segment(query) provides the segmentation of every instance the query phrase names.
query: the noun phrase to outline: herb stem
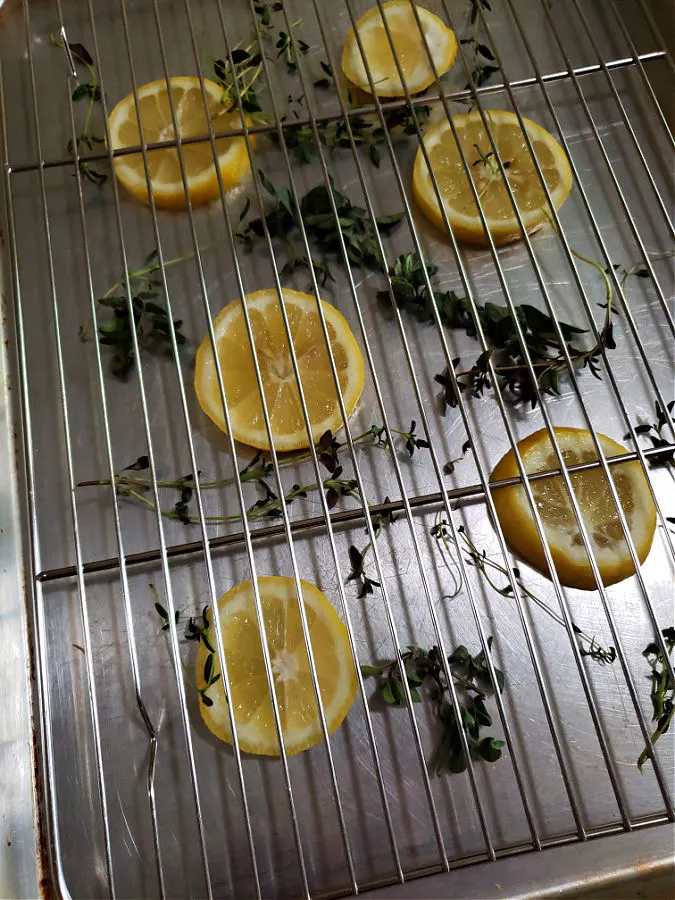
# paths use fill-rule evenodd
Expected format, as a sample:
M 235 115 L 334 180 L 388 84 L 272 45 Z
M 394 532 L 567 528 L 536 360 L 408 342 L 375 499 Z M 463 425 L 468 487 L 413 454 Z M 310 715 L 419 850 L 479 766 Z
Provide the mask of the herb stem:
M 457 529 L 468 553 L 467 563 L 478 570 L 492 590 L 504 597 L 512 597 L 513 593 L 510 582 L 505 586 L 498 585 L 491 576 L 489 569 L 509 578 L 509 570 L 480 550 L 467 534 L 464 528 L 461 526 Z M 572 629 L 581 641 L 589 646 L 580 648 L 582 655 L 590 655 L 599 662 L 612 662 L 616 654 L 614 648 L 604 649 L 597 641 L 572 622 Z M 516 570 L 513 570 L 521 594 L 536 604 L 560 625 L 567 627 L 563 617 L 522 583 Z M 448 539 L 449 535 L 447 523 L 439 516 L 432 531 L 432 535 L 441 542 L 451 559 L 456 562 Z
M 156 263 L 128 273 L 128 277 L 129 281 L 136 280 L 144 280 L 147 275 L 150 275 L 160 270 L 160 268 L 166 269 L 177 264 L 193 258 L 197 255 L 208 251 L 214 248 L 216 244 L 210 244 L 198 247 L 197 251 L 192 251 L 184 255 L 164 262 L 162 267 Z M 107 299 L 123 286 L 124 281 L 118 281 L 111 286 L 102 296 Z
M 480 558 L 482 566 L 478 566 L 487 582 L 493 590 L 503 595 L 503 589 L 496 584 L 487 572 L 487 567 L 507 577 L 509 573 L 508 569 L 481 552 L 463 530 L 461 536 L 465 544 L 472 554 L 472 559 Z M 521 593 L 536 604 L 559 624 L 565 627 L 565 622 L 564 618 L 519 581 L 519 588 Z M 596 640 L 572 623 L 573 628 L 576 634 L 590 645 L 597 645 Z
M 598 262 L 582 254 L 570 246 L 569 249 L 573 256 L 596 269 L 600 274 L 603 279 L 605 287 L 606 317 L 606 322 L 610 321 L 613 298 L 613 292 L 610 280 L 606 271 Z M 543 210 L 545 215 L 558 238 L 562 241 L 563 239 L 548 207 L 544 207 Z

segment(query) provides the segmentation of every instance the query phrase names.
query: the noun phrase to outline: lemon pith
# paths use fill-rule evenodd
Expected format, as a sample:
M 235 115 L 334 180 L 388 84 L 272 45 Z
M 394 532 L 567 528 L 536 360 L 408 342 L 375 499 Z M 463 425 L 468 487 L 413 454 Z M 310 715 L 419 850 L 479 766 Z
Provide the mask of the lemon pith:
M 451 117 L 485 215 L 489 231 L 495 243 L 501 244 L 522 238 L 522 233 L 479 112 L 475 111 Z M 484 245 L 487 239 L 454 135 L 448 120 L 444 119 L 426 133 L 424 142 L 450 226 L 457 240 Z M 491 110 L 486 112 L 492 134 L 526 230 L 530 233 L 546 222 L 547 199 L 516 114 L 507 111 Z M 572 184 L 572 173 L 565 153 L 552 135 L 535 122 L 524 118 L 524 123 L 555 207 L 559 208 L 568 197 Z M 418 148 L 413 169 L 413 192 L 417 203 L 424 214 L 436 227 L 446 230 L 424 153 Z
M 205 112 L 199 77 L 178 77 L 168 79 L 181 138 L 208 137 L 210 120 L 214 132 L 224 132 L 241 128 L 241 118 L 237 112 L 229 112 L 222 104 L 222 89 L 214 82 L 203 78 L 204 92 L 207 100 L 208 120 Z M 156 206 L 180 209 L 187 205 L 178 152 L 175 147 L 147 151 L 148 170 Z M 160 78 L 137 89 L 137 99 L 144 139 L 147 144 L 173 140 L 175 135 L 166 80 Z M 195 207 L 218 199 L 220 190 L 210 140 L 181 145 L 190 202 Z M 244 136 L 215 140 L 219 171 L 224 189 L 229 190 L 241 181 L 250 168 Z M 108 119 L 111 143 L 114 150 L 142 144 L 134 94 L 129 94 L 117 103 Z M 135 153 L 116 157 L 113 164 L 116 177 L 137 199 L 149 203 L 149 196 L 142 153 Z
M 293 755 L 313 746 L 323 738 L 302 630 L 294 578 L 268 576 L 257 578 L 286 754 Z M 278 756 L 280 752 L 264 664 L 261 638 L 256 616 L 252 583 L 244 580 L 220 598 L 218 606 L 230 686 L 230 694 L 240 748 L 249 753 Z M 355 697 L 357 681 L 346 628 L 325 595 L 311 583 L 301 579 L 302 595 L 327 728 L 331 735 L 343 721 Z M 222 741 L 233 742 L 222 676 L 206 690 L 212 705 L 200 704 L 201 714 L 209 730 Z M 204 668 L 210 650 L 200 641 L 196 665 L 197 688 L 205 689 Z M 213 612 L 209 610 L 209 643 L 216 646 Z M 221 673 L 217 652 L 213 658 L 212 676 Z
M 275 448 L 280 452 L 310 446 L 302 411 L 301 402 L 276 288 L 245 295 L 245 301 L 251 323 Z M 226 398 L 234 438 L 258 449 L 269 449 L 269 443 L 245 320 L 240 300 L 235 300 L 224 308 L 213 323 Z M 283 297 L 312 429 L 312 440 L 316 442 L 326 430 L 337 430 L 343 422 L 315 296 L 284 288 Z M 364 385 L 363 358 L 349 325 L 336 308 L 321 300 L 345 409 L 348 415 L 353 411 Z M 227 431 L 210 338 L 207 334 L 197 351 L 195 374 L 195 390 L 202 409 L 221 430 Z
M 605 474 L 599 466 L 569 474 L 603 583 L 607 586 L 634 575 L 635 569 Z M 554 476 L 530 483 L 542 521 L 553 561 L 562 584 L 591 591 L 597 587 L 562 477 Z M 640 563 L 644 562 L 650 550 L 656 526 L 656 512 L 647 481 L 638 461 L 630 461 L 609 466 Z M 494 505 L 506 540 L 522 558 L 545 574 L 550 574 L 523 486 L 493 488 Z M 527 474 L 559 468 L 547 431 L 542 429 L 521 440 L 517 445 Z M 573 428 L 556 428 L 555 433 L 567 466 L 598 460 L 590 431 Z M 514 454 L 512 450 L 505 454 L 492 472 L 491 481 L 517 477 L 519 473 Z M 604 454 L 608 458 L 626 453 L 626 448 L 604 435 L 596 433 Z
M 414 94 L 424 90 L 434 82 L 435 76 L 409 0 L 391 0 L 382 5 L 398 60 L 409 92 Z M 376 6 L 363 15 L 356 24 L 377 95 L 387 97 L 405 96 L 405 92 L 383 22 L 380 8 Z M 425 38 L 439 77 L 449 69 L 455 58 L 457 47 L 455 35 L 437 16 L 421 6 L 416 6 Z M 342 69 L 347 78 L 368 94 L 372 91 L 359 46 L 352 28 L 345 41 L 342 56 Z

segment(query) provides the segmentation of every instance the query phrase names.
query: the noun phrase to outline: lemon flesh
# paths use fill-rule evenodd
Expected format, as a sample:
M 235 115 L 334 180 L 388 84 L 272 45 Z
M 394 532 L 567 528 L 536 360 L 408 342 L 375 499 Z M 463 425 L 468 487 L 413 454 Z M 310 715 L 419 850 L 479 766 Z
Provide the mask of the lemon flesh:
M 570 479 L 604 586 L 611 585 L 634 574 L 635 569 L 606 476 L 600 466 L 570 474 Z M 562 584 L 588 590 L 597 587 L 566 487 L 560 475 L 530 483 L 556 569 Z M 610 470 L 640 563 L 644 562 L 650 550 L 656 526 L 656 511 L 645 475 L 638 460 L 610 465 Z M 493 497 L 498 517 L 507 541 L 520 556 L 536 568 L 548 575 L 548 567 L 524 489 L 519 485 L 493 489 Z M 547 431 L 543 428 L 517 444 L 527 474 L 560 468 Z M 597 454 L 590 431 L 572 428 L 556 428 L 555 433 L 567 466 L 597 461 Z M 519 474 L 513 451 L 509 451 L 496 466 L 491 476 L 492 481 L 515 477 Z M 627 453 L 626 448 L 602 434 L 596 434 L 606 458 Z
M 109 128 L 113 150 L 141 145 L 141 130 L 139 126 L 139 113 L 144 139 L 147 144 L 173 140 L 176 136 L 166 80 L 161 79 L 138 88 L 138 114 L 132 93 L 117 104 L 109 116 Z M 195 77 L 175 77 L 170 79 L 171 94 L 180 138 L 209 137 L 209 123 L 215 133 L 241 128 L 240 114 L 227 111 L 222 102 L 222 89 L 205 78 L 203 82 L 207 105 L 205 110 L 199 79 Z M 190 201 L 194 207 L 216 200 L 220 191 L 211 143 L 208 139 L 201 142 L 182 145 L 182 152 Z M 148 171 L 156 204 L 161 207 L 183 208 L 187 205 L 178 152 L 175 147 L 148 151 Z M 229 190 L 240 181 L 249 170 L 249 160 L 243 135 L 230 138 L 220 138 L 215 141 L 219 169 L 224 189 Z M 115 157 L 114 170 L 118 179 L 139 200 L 150 202 L 142 153 Z
M 470 184 L 463 166 L 460 147 L 466 159 L 493 240 L 499 244 L 519 239 L 522 235 L 516 215 L 479 112 L 453 116 L 459 142 L 459 146 L 446 119 L 427 132 L 424 142 L 450 225 L 457 239 L 470 243 L 486 244 L 487 240 Z M 548 201 L 516 114 L 493 110 L 486 113 L 497 149 L 526 231 L 531 232 L 545 223 Z M 572 173 L 564 152 L 549 132 L 531 120 L 523 119 L 555 208 L 559 208 L 567 197 L 572 185 Z M 445 227 L 427 164 L 420 147 L 417 152 L 413 172 L 413 190 L 417 203 L 428 219 L 440 229 Z
M 258 584 L 285 749 L 288 756 L 303 751 L 320 742 L 323 737 L 303 634 L 294 579 L 285 577 L 259 577 Z M 244 580 L 219 599 L 218 608 L 230 686 L 230 695 L 240 748 L 249 753 L 278 756 L 280 751 L 264 662 L 261 636 L 257 621 L 252 583 Z M 301 580 L 302 595 L 322 703 L 328 731 L 332 734 L 341 724 L 354 700 L 357 681 L 346 628 L 325 595 L 311 583 Z M 197 688 L 204 689 L 211 705 L 200 702 L 201 715 L 210 731 L 222 740 L 232 744 L 232 734 L 222 676 L 207 689 L 204 677 L 206 661 L 211 651 L 200 641 L 196 666 Z M 207 637 L 211 646 L 217 647 L 211 610 Z M 213 657 L 211 679 L 221 672 L 217 652 Z
M 250 319 L 276 450 L 287 451 L 309 446 L 310 442 L 303 417 L 301 402 L 277 290 L 263 290 L 246 296 L 245 301 Z M 343 423 L 335 383 L 315 297 L 284 288 L 283 297 L 312 431 L 312 439 L 315 443 L 326 430 L 336 431 Z M 228 405 L 234 438 L 256 448 L 268 449 L 269 444 L 251 349 L 241 302 L 237 299 L 224 308 L 213 323 L 226 398 Z M 364 384 L 363 358 L 348 323 L 332 305 L 321 301 L 344 404 L 348 415 L 353 411 Z M 210 339 L 207 334 L 199 348 L 196 361 L 195 388 L 202 409 L 222 431 L 227 430 Z
M 422 7 L 417 8 L 424 35 L 423 39 L 409 0 L 393 0 L 382 5 L 391 37 L 391 44 L 387 34 L 379 7 L 374 7 L 358 20 L 356 25 L 377 95 L 385 97 L 405 96 L 405 92 L 391 47 L 392 42 L 408 91 L 413 94 L 423 91 L 436 80 L 425 46 L 425 39 L 439 76 L 445 73 L 453 63 L 457 48 L 454 32 L 445 26 L 441 19 Z M 347 78 L 367 93 L 372 92 L 362 54 L 352 28 L 346 39 L 342 56 L 342 68 Z

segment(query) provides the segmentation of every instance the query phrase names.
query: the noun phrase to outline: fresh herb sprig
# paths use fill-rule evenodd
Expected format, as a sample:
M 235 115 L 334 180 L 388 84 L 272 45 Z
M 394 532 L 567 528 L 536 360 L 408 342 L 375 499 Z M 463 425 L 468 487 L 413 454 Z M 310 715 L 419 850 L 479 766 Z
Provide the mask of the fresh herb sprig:
M 459 389 L 479 398 L 491 385 L 488 364 L 491 359 L 500 380 L 500 387 L 512 393 L 517 401 L 528 402 L 534 407 L 537 401 L 537 394 L 528 369 L 513 318 L 508 307 L 490 302 L 483 304 L 476 302 L 476 312 L 490 349 L 480 354 L 470 369 L 456 373 Z M 443 325 L 464 330 L 469 337 L 476 337 L 477 333 L 470 301 L 451 290 L 429 292 L 425 272 L 432 278 L 437 272 L 437 266 L 424 264 L 418 253 L 414 252 L 399 256 L 389 271 L 394 298 L 399 308 L 423 323 L 432 322 L 434 302 Z M 566 370 L 565 356 L 551 317 L 528 303 L 515 306 L 516 315 L 524 335 L 526 346 L 537 375 L 537 383 L 542 393 L 559 393 L 559 375 Z M 585 330 L 559 320 L 558 324 L 568 352 L 575 364 L 588 367 L 596 377 L 600 377 L 598 366 L 598 345 L 587 351 L 576 347 L 574 342 Z M 442 398 L 445 407 L 456 407 L 458 400 L 448 368 L 434 378 L 443 388 Z M 600 339 L 608 349 L 614 346 L 609 309 Z M 390 302 L 389 290 L 377 292 L 381 302 Z
M 261 113 L 262 109 L 259 99 L 259 89 L 257 83 L 262 70 L 262 61 L 260 52 L 255 50 L 256 45 L 252 44 L 245 48 L 238 45 L 231 51 L 232 65 L 229 58 L 219 58 L 212 61 L 213 78 L 222 89 L 222 109 L 218 111 L 217 115 L 222 115 L 227 113 L 237 106 L 237 95 L 239 95 L 243 112 L 255 115 Z
M 657 399 L 655 403 L 655 412 L 656 422 L 639 421 L 634 428 L 635 433 L 648 439 L 654 448 L 667 447 L 670 442 L 663 436 L 663 430 L 668 423 L 668 416 Z M 649 457 L 649 461 L 652 466 L 665 466 L 675 468 L 675 451 L 669 449 Z M 675 409 L 675 399 L 667 403 L 667 411 L 672 416 Z M 629 440 L 632 436 L 630 432 L 624 435 L 624 440 Z
M 631 277 L 635 277 L 643 279 L 650 279 L 650 274 L 647 268 L 641 263 L 637 263 L 627 267 L 621 264 L 615 263 L 611 267 L 619 279 L 619 282 L 622 289 Z M 608 266 L 604 271 L 608 274 L 611 272 Z
M 348 549 L 348 553 L 351 569 L 346 581 L 355 581 L 359 588 L 358 599 L 362 599 L 374 592 L 374 588 L 381 588 L 381 583 L 369 575 L 365 568 L 366 556 L 374 545 L 371 541 L 361 550 L 352 544 Z M 396 521 L 397 517 L 393 511 L 372 513 L 371 518 L 375 540 L 379 539 L 384 530 Z M 387 495 L 384 500 L 384 504 L 390 503 L 390 499 Z M 367 534 L 369 529 L 365 528 Z
M 150 584 L 149 587 L 153 595 L 154 601 L 154 609 L 164 622 L 161 627 L 161 631 L 168 631 L 170 628 L 170 617 L 167 611 L 160 601 L 158 592 L 153 584 Z M 178 625 L 181 614 L 179 610 L 175 610 L 174 617 L 175 624 Z
M 279 274 L 285 278 L 298 269 L 313 267 L 322 285 L 332 277 L 328 261 L 340 254 L 340 234 L 344 240 L 349 262 L 371 270 L 382 270 L 382 264 L 375 229 L 382 235 L 390 234 L 401 221 L 403 213 L 379 216 L 373 222 L 365 209 L 354 204 L 331 183 L 331 189 L 338 215 L 337 222 L 333 213 L 329 191 L 323 184 L 312 188 L 301 198 L 299 211 L 288 187 L 274 185 L 263 172 L 259 171 L 260 182 L 276 203 L 262 218 L 250 220 L 245 228 L 237 232 L 237 236 L 247 250 L 251 250 L 256 241 L 264 237 L 264 222 L 271 238 L 282 242 L 287 251 L 287 258 Z M 309 241 L 318 256 L 309 260 L 296 247 L 292 237 L 297 237 L 299 216 L 304 223 Z
M 130 316 L 126 292 L 121 290 L 124 278 L 112 286 L 96 303 L 111 311 L 111 316 L 100 321 L 98 332 L 99 344 L 115 348 L 110 363 L 110 373 L 123 380 L 128 376 L 135 362 L 133 340 L 134 329 L 140 351 L 172 354 L 171 328 L 175 331 L 176 342 L 180 345 L 186 343 L 186 337 L 180 331 L 182 320 L 171 321 L 165 308 L 156 302 L 163 284 L 157 277 L 160 267 L 157 261 L 159 252 L 155 249 L 149 253 L 140 268 L 128 274 L 132 292 L 131 300 L 132 316 Z M 165 267 L 181 261 L 187 256 L 166 262 Z
M 283 3 L 279 2 L 270 3 L 262 2 L 256 2 L 254 5 L 254 10 L 261 26 L 264 29 L 273 29 L 273 13 L 279 12 L 283 10 Z
M 91 151 L 95 150 L 97 145 L 105 144 L 105 138 L 94 133 L 92 122 L 94 109 L 101 101 L 101 87 L 93 58 L 87 49 L 80 43 L 69 43 L 68 47 L 73 60 L 78 64 L 86 69 L 89 76 L 89 81 L 80 81 L 71 94 L 73 102 L 87 99 L 86 111 L 79 133 L 76 137 L 74 146 L 72 139 L 68 141 L 67 148 L 69 153 L 74 156 L 82 148 Z M 81 176 L 91 183 L 100 186 L 107 180 L 108 174 L 91 165 L 87 160 L 78 159 L 78 167 Z M 64 42 L 50 34 L 50 41 L 53 46 L 64 50 Z
M 478 12 L 491 12 L 491 3 L 487 0 L 470 0 L 469 26 L 468 35 L 460 39 L 460 44 L 467 47 L 471 65 L 470 72 L 471 80 L 476 88 L 481 87 L 489 81 L 491 77 L 499 71 L 494 55 L 491 50 L 479 37 L 480 17 Z M 464 90 L 469 90 L 472 84 L 466 83 Z
M 384 141 L 385 131 L 378 117 L 374 114 L 352 116 L 349 122 L 354 144 L 365 149 L 372 164 L 379 169 L 381 161 L 380 146 Z M 289 150 L 293 152 L 297 161 L 301 163 L 311 162 L 318 153 L 314 132 L 311 125 L 307 123 L 293 124 L 293 119 L 287 116 L 281 118 L 285 127 L 284 139 Z M 343 119 L 333 122 L 317 121 L 317 130 L 320 142 L 330 154 L 339 149 L 351 149 L 351 142 L 347 125 Z M 392 137 L 404 135 L 414 135 L 416 131 L 414 116 L 411 105 L 407 103 L 394 109 L 383 109 L 383 115 L 387 129 Z M 432 106 L 416 104 L 415 113 L 421 126 L 428 120 Z M 271 137 L 275 145 L 279 143 L 278 135 L 272 133 Z M 322 80 L 314 84 L 324 84 Z M 293 110 L 293 114 L 297 119 L 297 113 Z
M 185 631 L 183 637 L 185 641 L 194 641 L 203 643 L 207 651 L 204 666 L 203 675 L 204 687 L 196 688 L 201 702 L 208 707 L 213 706 L 213 700 L 208 694 L 209 689 L 220 680 L 222 674 L 214 671 L 217 663 L 216 651 L 212 644 L 209 633 L 210 626 L 209 615 L 211 607 L 206 605 L 199 616 L 189 616 L 185 622 Z M 149 585 L 154 597 L 154 609 L 163 621 L 161 630 L 166 632 L 169 628 L 169 616 L 166 610 L 159 601 L 159 596 L 153 584 Z M 175 617 L 176 627 L 180 623 L 182 615 L 181 611 L 175 610 Z M 181 659 L 182 667 L 187 671 L 186 663 Z
M 329 510 L 335 508 L 342 496 L 361 500 L 357 482 L 344 474 L 340 456 L 345 444 L 337 439 L 330 430 L 320 438 L 316 448 L 319 461 L 328 473 L 322 481 L 304 485 L 294 484 L 284 497 L 287 504 L 319 491 L 324 491 Z M 197 473 L 200 489 L 220 491 L 240 481 L 255 486 L 262 495 L 247 509 L 247 518 L 254 521 L 279 519 L 283 503 L 267 482 L 274 472 L 272 461 L 260 451 L 239 471 L 239 476 L 207 481 L 201 481 L 201 472 Z M 118 496 L 130 498 L 151 509 L 157 509 L 149 495 L 154 483 L 152 479 L 143 474 L 149 467 L 149 456 L 142 455 L 130 465 L 116 472 L 113 483 Z M 172 479 L 157 479 L 157 488 L 178 491 L 178 499 L 169 507 L 159 510 L 165 518 L 187 524 L 199 524 L 200 518 L 189 509 L 194 495 L 195 480 L 194 473 Z M 383 437 L 384 427 L 374 424 L 370 429 L 352 438 L 353 444 L 385 449 L 389 445 Z M 308 451 L 279 459 L 280 468 L 298 464 L 312 459 L 312 454 Z M 206 515 L 205 520 L 209 524 L 240 521 L 241 515 Z M 109 479 L 81 481 L 77 487 L 108 486 L 112 483 Z M 384 523 L 384 514 L 374 514 L 373 519 L 378 531 Z M 405 437 L 408 433 L 401 431 L 396 433 Z
M 208 707 L 213 705 L 213 700 L 208 694 L 208 690 L 221 679 L 221 673 L 214 671 L 217 662 L 215 649 L 212 644 L 209 633 L 210 625 L 209 617 L 210 606 L 206 605 L 198 617 L 189 617 L 187 622 L 184 637 L 186 641 L 195 641 L 204 645 L 207 651 L 207 655 L 204 664 L 203 676 L 204 686 L 197 690 L 202 703 Z
M 312 48 L 309 44 L 297 35 L 303 20 L 299 19 L 291 24 L 288 32 L 281 27 L 276 35 L 276 41 L 273 48 L 277 51 L 277 58 L 282 58 L 289 75 L 296 75 L 298 70 L 298 57 L 293 47 L 294 38 L 298 56 L 306 57 Z M 262 38 L 271 39 L 278 26 L 279 21 L 275 14 L 283 12 L 283 4 L 279 2 L 272 3 L 256 2 L 254 8 L 261 30 Z M 330 88 L 334 83 L 334 76 L 330 65 L 324 60 L 320 60 L 321 74 L 312 82 L 315 88 Z
M 675 686 L 669 676 L 666 665 L 664 654 L 655 642 L 651 642 L 643 651 L 642 655 L 646 659 L 651 671 L 648 677 L 651 683 L 650 696 L 653 708 L 652 719 L 656 726 L 651 736 L 652 743 L 656 742 L 661 736 L 667 732 L 672 722 L 675 711 Z M 675 627 L 670 626 L 661 631 L 668 654 L 671 655 L 675 644 Z M 645 747 L 638 759 L 637 764 L 640 772 L 649 757 L 649 750 Z
M 487 555 L 485 550 L 479 548 L 466 532 L 464 526 L 460 525 L 456 529 L 462 542 L 465 556 L 465 563 L 477 570 L 491 589 L 501 596 L 507 598 L 513 597 L 513 591 L 510 582 L 499 584 L 495 579 L 495 574 L 509 578 L 509 570 L 499 562 Z M 587 656 L 600 664 L 612 664 L 616 658 L 616 649 L 612 646 L 606 648 L 572 622 L 572 629 L 577 636 L 579 649 L 581 656 Z M 430 530 L 431 535 L 436 539 L 443 554 L 448 556 L 456 565 L 455 552 L 459 550 L 452 537 L 451 531 L 447 521 L 439 517 Z M 564 619 L 555 611 L 528 588 L 523 583 L 519 569 L 513 567 L 511 571 L 518 585 L 520 594 L 535 603 L 559 624 L 564 626 Z
M 294 41 L 295 47 L 290 32 L 301 24 L 301 19 L 298 20 L 290 25 L 291 31 L 279 30 L 275 47 L 277 51 L 277 57 L 283 59 L 287 72 L 291 75 L 297 74 L 298 66 L 298 59 L 296 52 L 301 56 L 305 56 L 311 48 L 308 43 L 296 36 Z
M 460 728 L 464 731 L 472 761 L 496 762 L 501 756 L 504 741 L 485 734 L 481 729 L 490 728 L 493 723 L 485 701 L 494 694 L 495 687 L 492 683 L 485 652 L 472 656 L 464 645 L 460 645 L 448 656 L 447 660 L 459 701 L 460 725 L 450 698 L 450 692 L 440 650 L 435 646 L 428 650 L 412 645 L 397 659 L 374 665 L 361 665 L 361 672 L 364 677 L 375 677 L 378 682 L 378 692 L 381 699 L 389 706 L 404 706 L 406 701 L 401 672 L 404 672 L 413 702 L 422 702 L 421 689 L 426 688 L 442 731 L 429 765 L 437 776 L 446 773 L 461 773 L 468 767 L 462 744 Z M 498 692 L 503 692 L 505 684 L 504 674 L 494 666 Z M 493 642 L 491 636 L 488 640 L 488 650 Z

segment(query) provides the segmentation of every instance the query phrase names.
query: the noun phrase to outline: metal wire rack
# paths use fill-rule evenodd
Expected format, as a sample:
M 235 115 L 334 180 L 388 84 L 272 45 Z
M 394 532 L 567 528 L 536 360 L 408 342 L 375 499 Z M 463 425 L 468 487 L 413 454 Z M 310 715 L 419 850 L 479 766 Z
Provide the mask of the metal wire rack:
M 473 4 L 479 33 L 499 69 L 492 82 L 476 87 L 470 53 L 461 43 L 451 82 L 441 77 L 424 96 L 350 106 L 343 91 L 313 89 L 313 67 L 320 55 L 336 74 L 344 36 L 371 2 L 282 3 L 276 13 L 298 59 L 297 75 L 287 74 L 270 53 L 253 0 L 203 5 L 190 0 L 23 3 L 0 10 L 3 187 L 20 405 L 31 589 L 48 854 L 57 890 L 65 896 L 338 896 L 454 867 L 675 820 L 672 802 L 673 745 L 665 738 L 653 747 L 642 650 L 668 623 L 674 549 L 668 518 L 674 493 L 670 472 L 650 466 L 651 456 L 675 448 L 668 403 L 672 389 L 672 134 L 654 88 L 653 65 L 674 70 L 644 0 L 638 0 L 640 32 L 621 0 L 474 4 L 452 0 L 424 3 L 462 36 Z M 435 305 L 432 324 L 415 326 L 391 299 L 386 310 L 374 297 L 388 279 L 366 275 L 351 263 L 342 236 L 338 280 L 326 289 L 310 271 L 311 291 L 335 303 L 351 323 L 366 359 L 367 387 L 357 411 L 349 420 L 342 404 L 344 459 L 365 501 L 331 511 L 324 494 L 291 506 L 284 499 L 291 477 L 323 480 L 316 449 L 295 467 L 270 452 L 281 521 L 256 528 L 246 517 L 251 493 L 239 474 L 252 453 L 206 426 L 192 398 L 190 358 L 171 328 L 171 359 L 146 358 L 133 334 L 136 367 L 126 384 L 109 376 L 105 352 L 94 339 L 81 343 L 80 322 L 100 323 L 96 297 L 119 278 L 131 298 L 129 273 L 154 246 L 169 319 L 184 318 L 186 333 L 215 341 L 211 317 L 229 300 L 269 285 L 281 288 L 279 246 L 266 232 L 263 253 L 245 256 L 235 235 L 244 194 L 261 213 L 267 205 L 260 170 L 288 186 L 296 202 L 308 186 L 334 183 L 374 216 L 403 208 L 401 232 L 377 242 L 388 267 L 407 248 L 438 266 L 438 279 L 469 298 L 480 352 L 488 349 L 476 305 L 489 298 L 513 308 L 526 298 L 551 316 L 564 348 L 559 321 L 574 321 L 599 340 L 598 309 L 604 286 L 576 257 L 577 247 L 600 263 L 617 298 L 616 350 L 601 349 L 601 380 L 577 369 L 566 350 L 567 380 L 558 398 L 541 392 L 520 322 L 513 316 L 538 403 L 531 410 L 512 404 L 488 358 L 489 396 L 471 398 L 458 389 L 454 359 L 477 345 L 444 328 Z M 235 582 L 266 572 L 306 578 L 326 590 L 347 626 L 355 664 L 401 653 L 408 644 L 435 644 L 446 655 L 458 642 L 485 653 L 493 684 L 496 665 L 507 672 L 507 689 L 495 695 L 496 729 L 505 741 L 504 757 L 492 768 L 473 761 L 463 732 L 466 773 L 436 779 L 429 764 L 435 726 L 424 704 L 414 704 L 404 680 L 407 710 L 382 710 L 359 674 L 359 697 L 342 729 L 329 736 L 322 709 L 323 743 L 296 757 L 264 761 L 213 740 L 200 722 L 196 697 L 183 671 L 176 611 L 209 605 Z M 239 41 L 260 43 L 263 92 L 272 122 L 241 127 L 251 163 L 251 181 L 207 208 L 170 215 L 156 208 L 149 178 L 150 208 L 129 201 L 112 176 L 101 189 L 87 184 L 67 142 L 77 145 L 72 56 L 49 45 L 50 33 L 90 47 L 101 82 L 102 128 L 114 101 L 151 80 L 185 73 L 207 77 L 210 55 L 232 60 Z M 590 596 L 527 572 L 538 592 L 550 600 L 557 623 L 525 597 L 495 513 L 488 473 L 503 451 L 540 426 L 548 430 L 564 482 L 571 489 L 570 472 L 552 429 L 563 423 L 632 439 L 626 458 L 640 460 L 659 514 L 658 536 L 649 559 L 628 582 L 604 589 L 574 494 L 574 510 L 599 589 Z M 423 133 L 422 106 L 440 117 L 462 111 L 462 101 L 477 108 L 490 135 L 486 109 L 507 108 L 543 123 L 561 143 L 573 169 L 574 191 L 549 228 L 528 236 L 515 204 L 523 240 L 504 249 L 469 250 L 422 224 L 408 193 L 409 170 Z M 428 531 L 438 515 L 487 545 L 508 571 L 509 598 L 492 593 L 458 553 L 455 572 L 440 560 Z M 139 454 L 148 454 L 150 511 L 130 505 L 110 486 L 92 494 L 77 486 L 83 479 L 109 480 Z M 198 524 L 191 529 L 162 517 L 162 477 L 193 471 Z M 410 461 L 364 448 L 356 437 L 377 420 L 391 443 L 412 418 L 430 447 Z M 347 579 L 346 548 L 368 541 L 380 592 L 358 601 Z M 374 114 L 384 130 L 379 168 L 360 151 L 352 124 Z M 617 650 L 616 662 L 603 668 L 582 655 L 574 632 L 577 624 Z M 664 446 L 647 449 L 635 427 L 658 405 L 665 412 Z M 287 136 L 301 125 L 310 131 L 315 161 L 297 166 Z M 447 366 L 457 393 L 457 408 L 443 416 L 433 375 Z M 348 146 L 330 155 L 319 132 L 326 122 L 344 123 Z M 389 133 L 386 113 L 408 108 L 412 134 L 403 141 Z M 169 616 L 167 634 L 159 634 L 149 582 L 155 585 Z M 551 570 L 555 573 L 529 480 L 519 470 Z M 627 285 L 614 264 L 642 266 L 649 277 Z M 397 512 L 399 523 L 377 540 L 374 516 Z M 201 481 L 231 476 L 231 487 L 214 499 Z M 443 468 L 468 438 L 471 448 L 451 476 Z M 211 129 L 208 137 L 175 141 L 184 179 L 183 146 L 223 136 Z M 304 96 L 302 115 L 284 118 L 293 91 Z M 111 165 L 114 154 L 101 144 L 86 160 Z M 234 515 L 231 524 L 211 525 L 210 516 L 223 508 Z M 646 744 L 651 763 L 639 774 L 634 761 Z M 227 662 L 218 625 L 217 648 L 226 685 Z M 596 438 L 599 465 L 608 476 L 610 464 Z M 621 524 L 635 563 L 636 553 L 622 512 Z M 311 257 L 307 231 L 300 224 L 302 251 Z M 274 683 L 264 640 L 267 682 Z M 312 50 L 299 53 L 300 31 Z M 453 578 L 463 590 L 448 600 Z M 314 662 L 303 615 L 304 642 Z

